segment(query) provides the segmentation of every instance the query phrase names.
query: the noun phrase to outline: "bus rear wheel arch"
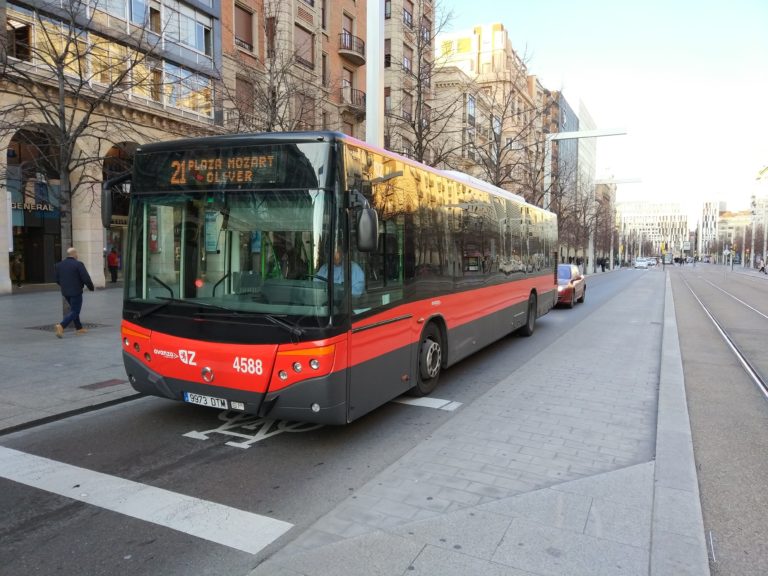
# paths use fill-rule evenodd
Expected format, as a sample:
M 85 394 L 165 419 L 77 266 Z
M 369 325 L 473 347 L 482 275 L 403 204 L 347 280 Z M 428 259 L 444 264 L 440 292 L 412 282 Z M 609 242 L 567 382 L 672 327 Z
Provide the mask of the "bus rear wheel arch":
M 436 322 L 432 321 L 427 324 L 422 332 L 418 348 L 418 360 L 416 384 L 408 391 L 410 395 L 419 397 L 429 395 L 437 385 L 444 361 L 445 351 L 443 333 Z

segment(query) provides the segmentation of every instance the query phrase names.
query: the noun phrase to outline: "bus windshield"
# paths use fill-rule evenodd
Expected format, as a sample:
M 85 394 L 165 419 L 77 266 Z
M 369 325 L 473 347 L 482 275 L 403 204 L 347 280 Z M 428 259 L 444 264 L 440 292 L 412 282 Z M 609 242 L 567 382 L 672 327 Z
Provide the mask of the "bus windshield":
M 343 286 L 332 286 L 316 272 L 332 258 L 333 239 L 340 236 L 331 229 L 333 207 L 336 203 L 333 193 L 317 186 L 316 170 L 280 167 L 247 183 L 233 171 L 231 177 L 242 181 L 228 182 L 220 170 L 210 176 L 200 169 L 202 152 L 158 153 L 144 159 L 142 178 L 134 182 L 129 220 L 129 245 L 126 254 L 126 310 L 140 317 L 158 312 L 228 319 L 242 315 L 262 314 L 316 324 L 336 311 L 328 303 L 344 301 Z M 199 183 L 186 183 L 187 173 L 172 171 L 166 180 L 162 170 L 170 164 L 196 167 Z

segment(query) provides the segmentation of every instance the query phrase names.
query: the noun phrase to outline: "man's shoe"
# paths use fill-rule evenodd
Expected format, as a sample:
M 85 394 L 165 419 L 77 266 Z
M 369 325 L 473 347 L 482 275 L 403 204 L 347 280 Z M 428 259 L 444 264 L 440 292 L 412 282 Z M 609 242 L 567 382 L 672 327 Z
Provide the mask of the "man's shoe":
M 55 324 L 54 329 L 55 327 L 55 334 L 57 338 L 63 338 L 64 330 L 63 326 L 60 324 Z
M 85 328 L 81 328 L 81 329 L 76 330 L 76 334 L 81 335 L 86 333 L 89 331 Z

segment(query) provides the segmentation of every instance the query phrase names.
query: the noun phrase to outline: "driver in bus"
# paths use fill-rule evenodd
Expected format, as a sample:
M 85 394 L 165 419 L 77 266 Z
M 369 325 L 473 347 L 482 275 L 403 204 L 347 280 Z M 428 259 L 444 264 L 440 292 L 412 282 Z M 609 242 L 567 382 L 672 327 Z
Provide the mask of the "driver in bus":
M 355 262 L 351 260 L 352 284 L 352 295 L 356 297 L 362 295 L 365 287 L 364 273 L 361 267 Z M 341 251 L 338 246 L 334 252 L 333 279 L 334 284 L 343 284 L 344 278 L 343 268 L 341 265 Z M 324 281 L 328 279 L 328 267 L 324 262 L 318 270 L 315 276 Z

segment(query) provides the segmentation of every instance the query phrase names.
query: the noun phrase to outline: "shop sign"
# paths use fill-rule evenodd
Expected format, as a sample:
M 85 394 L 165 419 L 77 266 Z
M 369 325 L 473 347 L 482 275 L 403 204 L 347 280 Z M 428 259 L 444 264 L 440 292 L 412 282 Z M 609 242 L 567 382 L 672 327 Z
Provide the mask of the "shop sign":
M 39 211 L 54 212 L 55 210 L 52 204 L 48 203 L 16 202 L 11 202 L 11 208 L 13 209 L 29 211 Z

